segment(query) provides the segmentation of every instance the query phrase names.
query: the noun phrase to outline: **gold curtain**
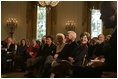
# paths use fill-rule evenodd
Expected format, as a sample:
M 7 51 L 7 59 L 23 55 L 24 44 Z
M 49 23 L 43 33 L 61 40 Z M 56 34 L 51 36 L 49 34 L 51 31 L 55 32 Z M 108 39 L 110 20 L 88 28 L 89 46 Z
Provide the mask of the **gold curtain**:
M 83 12 L 82 20 L 83 32 L 87 32 L 91 33 L 91 27 L 90 29 L 91 25 L 91 14 L 90 7 L 88 3 L 88 2 L 85 1 L 84 4 L 83 10 L 82 14 Z
M 27 7 L 27 39 L 32 40 L 30 39 L 35 38 L 36 40 L 36 36 L 37 22 L 37 6 L 38 2 L 36 1 L 29 1 Z M 51 10 L 48 11 L 47 9 L 46 20 L 46 35 L 50 35 L 54 37 L 56 36 L 55 32 L 56 34 L 55 26 L 56 28 L 56 7 L 52 7 Z
M 91 35 L 91 11 L 94 7 L 94 9 L 99 9 L 100 3 L 100 1 L 85 1 L 84 4 L 83 10 L 83 14 L 82 19 L 83 17 L 82 21 L 83 31 L 84 33 L 85 31 L 90 33 Z
M 56 11 L 56 7 L 51 7 L 51 10 L 47 10 L 47 14 L 46 25 L 46 35 L 50 35 L 53 36 L 54 40 L 55 39 L 56 33 L 56 15 L 57 17 L 56 13 L 57 15 Z M 48 8 L 49 8 L 49 7 L 48 6 Z
M 27 3 L 27 7 L 26 16 L 27 14 L 26 18 L 27 22 L 26 20 L 27 24 L 27 37 L 25 37 L 29 40 L 34 39 L 36 39 L 36 31 L 37 17 L 37 2 L 35 1 L 28 1 Z

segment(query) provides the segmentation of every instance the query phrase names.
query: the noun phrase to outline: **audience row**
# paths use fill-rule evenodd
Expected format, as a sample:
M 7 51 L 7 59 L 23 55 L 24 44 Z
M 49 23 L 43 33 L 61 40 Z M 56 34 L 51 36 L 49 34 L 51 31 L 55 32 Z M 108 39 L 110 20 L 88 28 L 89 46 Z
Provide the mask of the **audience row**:
M 53 41 L 53 37 L 51 36 L 43 36 L 41 42 L 34 39 L 33 38 L 30 45 L 28 45 L 29 43 L 24 39 L 22 39 L 19 45 L 17 41 L 13 41 L 12 38 L 8 37 L 7 40 L 3 41 L 2 42 L 2 57 L 1 55 L 2 61 L 2 74 L 3 74 L 8 71 L 7 66 L 8 66 L 7 63 L 11 60 L 12 64 L 14 61 L 14 69 L 17 69 L 19 65 L 20 66 L 22 70 L 20 71 L 24 71 L 27 70 L 28 72 L 29 73 L 24 75 L 26 76 L 35 77 L 51 77 L 55 74 L 53 73 L 58 73 L 56 67 L 58 67 L 62 62 L 66 62 L 71 65 L 76 66 L 82 66 L 87 65 L 87 63 L 91 60 L 96 60 L 100 59 L 100 61 L 104 62 L 105 60 L 103 50 L 108 44 L 109 38 L 110 40 L 111 35 L 107 35 L 105 39 L 104 34 L 100 34 L 98 37 L 94 37 L 94 38 L 90 40 L 90 34 L 87 32 L 82 33 L 80 36 L 80 40 L 76 42 L 76 33 L 73 31 L 68 31 L 66 37 L 64 34 L 60 33 L 59 32 L 56 36 L 56 40 L 55 44 Z M 69 74 L 68 71 L 65 71 L 65 74 Z

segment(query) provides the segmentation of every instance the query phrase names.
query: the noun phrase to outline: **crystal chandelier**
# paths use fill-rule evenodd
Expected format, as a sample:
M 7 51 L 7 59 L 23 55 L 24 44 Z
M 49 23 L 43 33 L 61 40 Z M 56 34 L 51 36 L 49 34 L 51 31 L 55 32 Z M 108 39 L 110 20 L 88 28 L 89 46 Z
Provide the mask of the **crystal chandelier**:
M 17 22 L 16 18 L 8 18 L 7 23 L 7 29 L 8 27 L 7 32 L 11 35 L 9 36 L 13 38 L 13 35 L 17 27 L 18 20 Z
M 39 1 L 39 4 L 44 7 L 52 7 L 56 6 L 59 2 L 60 1 Z
M 75 31 L 76 27 L 75 29 L 75 23 L 72 19 L 71 21 L 67 21 L 66 24 L 66 28 L 65 26 L 66 31 Z

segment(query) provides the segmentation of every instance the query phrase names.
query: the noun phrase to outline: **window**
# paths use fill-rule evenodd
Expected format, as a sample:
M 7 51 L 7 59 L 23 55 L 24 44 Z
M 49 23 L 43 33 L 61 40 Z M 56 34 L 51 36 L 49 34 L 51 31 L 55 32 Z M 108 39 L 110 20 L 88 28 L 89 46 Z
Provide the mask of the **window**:
M 99 34 L 102 34 L 102 21 L 100 19 L 101 13 L 100 15 L 100 10 L 92 9 L 92 14 L 91 27 L 91 38 L 96 37 L 98 37 Z
M 40 40 L 40 42 L 42 38 L 45 34 L 46 36 L 46 7 L 43 7 L 37 6 L 37 40 Z

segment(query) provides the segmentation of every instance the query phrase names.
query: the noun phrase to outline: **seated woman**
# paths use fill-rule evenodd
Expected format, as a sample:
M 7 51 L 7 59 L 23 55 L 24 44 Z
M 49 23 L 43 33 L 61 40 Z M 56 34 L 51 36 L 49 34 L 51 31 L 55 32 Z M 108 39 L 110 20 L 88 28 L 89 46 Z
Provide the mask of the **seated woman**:
M 16 68 L 19 64 L 21 67 L 22 71 L 25 71 L 25 64 L 27 57 L 26 53 L 27 47 L 25 39 L 22 39 L 18 48 L 15 59 L 15 66 Z
M 25 76 L 31 76 L 32 74 L 33 66 L 39 61 L 39 57 L 36 57 L 40 49 L 40 48 L 35 39 L 34 40 L 33 38 L 32 43 L 27 50 L 28 54 L 29 54 L 29 58 L 27 60 L 27 64 L 28 74 L 25 74 Z
M 61 52 L 65 45 L 64 41 L 65 37 L 62 33 L 58 33 L 56 36 L 56 47 L 57 45 L 56 51 L 56 55 L 55 53 L 54 57 L 56 60 L 58 56 L 60 52 Z

